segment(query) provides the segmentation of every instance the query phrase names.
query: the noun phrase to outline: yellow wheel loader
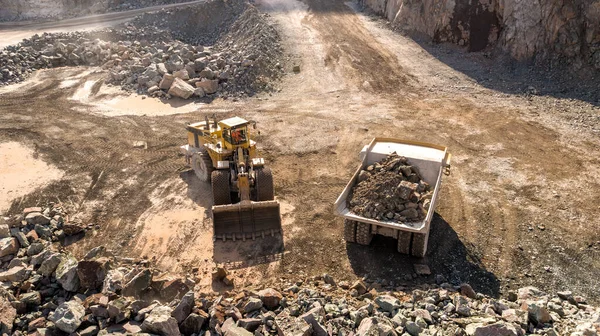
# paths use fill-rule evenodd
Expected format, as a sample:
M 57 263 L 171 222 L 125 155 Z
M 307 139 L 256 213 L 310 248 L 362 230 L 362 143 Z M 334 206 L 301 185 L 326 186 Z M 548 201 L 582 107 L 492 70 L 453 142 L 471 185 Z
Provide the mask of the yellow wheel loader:
M 235 117 L 219 121 L 206 117 L 204 121 L 187 125 L 188 144 L 181 146 L 181 151 L 199 179 L 211 183 L 212 187 L 213 203 L 212 211 L 214 239 L 253 239 L 281 232 L 280 206 L 274 199 L 273 179 L 271 171 L 264 163 L 264 159 L 258 156 L 255 141 L 251 139 L 248 126 L 256 127 L 256 123 Z

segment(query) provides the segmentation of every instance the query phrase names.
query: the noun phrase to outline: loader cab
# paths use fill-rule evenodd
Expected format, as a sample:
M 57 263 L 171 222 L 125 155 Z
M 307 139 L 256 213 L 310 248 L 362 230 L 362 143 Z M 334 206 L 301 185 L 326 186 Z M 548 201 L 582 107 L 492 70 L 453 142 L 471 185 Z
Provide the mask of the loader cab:
M 250 139 L 248 131 L 248 126 L 249 122 L 241 118 L 237 117 L 226 119 L 219 122 L 220 127 L 222 132 L 222 136 L 225 144 L 226 149 L 232 150 L 238 147 L 248 148 L 250 145 Z

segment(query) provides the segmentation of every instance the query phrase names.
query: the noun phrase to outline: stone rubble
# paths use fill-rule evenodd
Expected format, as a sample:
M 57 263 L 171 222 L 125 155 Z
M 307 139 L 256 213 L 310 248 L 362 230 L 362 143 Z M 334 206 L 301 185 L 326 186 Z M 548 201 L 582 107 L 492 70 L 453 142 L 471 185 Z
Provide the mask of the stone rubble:
M 120 86 L 126 90 L 157 97 L 201 98 L 206 96 L 217 97 L 235 97 L 252 96 L 259 92 L 275 90 L 272 83 L 284 73 L 279 61 L 283 53 L 278 33 L 254 7 L 240 0 L 227 1 L 214 0 L 187 8 L 148 14 L 119 28 L 87 32 L 59 33 L 46 33 L 32 37 L 0 51 L 0 85 L 13 84 L 24 80 L 37 70 L 65 66 L 97 66 L 107 72 L 106 83 Z M 203 10 L 217 10 L 224 6 L 230 9 L 229 17 L 215 23 L 216 27 L 205 27 L 206 31 L 189 29 L 187 25 L 172 27 L 183 11 L 206 14 Z M 211 44 L 199 44 L 198 41 Z
M 232 281 L 228 283 L 228 292 L 197 292 L 193 280 L 174 278 L 151 268 L 147 261 L 137 261 L 118 257 L 100 246 L 90 250 L 82 260 L 77 260 L 67 252 L 60 251 L 59 241 L 54 232 L 59 231 L 58 223 L 68 222 L 68 216 L 58 204 L 37 210 L 36 220 L 26 220 L 30 210 L 7 220 L 11 237 L 2 238 L 14 247 L 0 259 L 0 335 L 53 335 L 72 334 L 90 336 L 114 333 L 121 334 L 258 336 L 263 335 L 385 335 L 396 336 L 437 335 L 515 336 L 524 335 L 563 335 L 578 336 L 597 335 L 600 330 L 600 308 L 588 304 L 585 298 L 564 290 L 553 297 L 534 287 L 525 287 L 510 293 L 507 298 L 493 298 L 476 292 L 468 283 L 455 286 L 445 282 L 438 285 L 423 285 L 413 290 L 381 280 L 369 281 L 361 279 L 352 284 L 335 279 L 327 274 L 292 281 L 283 279 L 276 283 L 237 289 Z M 46 223 L 52 233 L 48 238 L 26 234 L 29 247 L 22 246 L 14 236 L 20 233 L 34 232 L 35 223 Z M 226 268 L 216 267 L 211 281 L 223 283 L 230 276 Z
M 353 187 L 348 202 L 351 211 L 363 217 L 386 221 L 405 222 L 413 222 L 425 219 L 433 192 L 428 183 L 422 180 L 417 168 L 410 165 L 407 159 L 393 152 L 381 161 L 367 167 L 361 171 L 358 177 L 358 183 Z

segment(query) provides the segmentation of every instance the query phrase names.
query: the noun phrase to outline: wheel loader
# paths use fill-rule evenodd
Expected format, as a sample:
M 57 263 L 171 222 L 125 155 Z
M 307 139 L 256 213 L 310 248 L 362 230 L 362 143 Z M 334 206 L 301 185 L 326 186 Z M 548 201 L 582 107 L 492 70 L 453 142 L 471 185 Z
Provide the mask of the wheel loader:
M 246 239 L 281 233 L 280 205 L 274 198 L 273 178 L 270 168 L 266 167 L 264 158 L 259 157 L 255 141 L 251 139 L 248 125 L 256 129 L 256 123 L 235 117 L 219 121 L 213 115 L 213 119 L 206 117 L 204 121 L 186 125 L 188 143 L 180 148 L 199 180 L 211 182 L 213 199 L 212 215 L 214 232 L 214 239 L 228 240 Z

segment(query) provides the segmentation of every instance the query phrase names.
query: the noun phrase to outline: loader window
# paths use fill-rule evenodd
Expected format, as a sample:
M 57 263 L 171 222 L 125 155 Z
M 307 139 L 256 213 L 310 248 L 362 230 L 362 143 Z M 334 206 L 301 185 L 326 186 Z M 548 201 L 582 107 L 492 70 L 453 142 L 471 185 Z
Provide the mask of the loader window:
M 246 127 L 242 127 L 238 128 L 234 128 L 230 129 L 224 131 L 224 136 L 225 140 L 234 145 L 238 145 L 243 144 L 247 142 L 247 132 Z

